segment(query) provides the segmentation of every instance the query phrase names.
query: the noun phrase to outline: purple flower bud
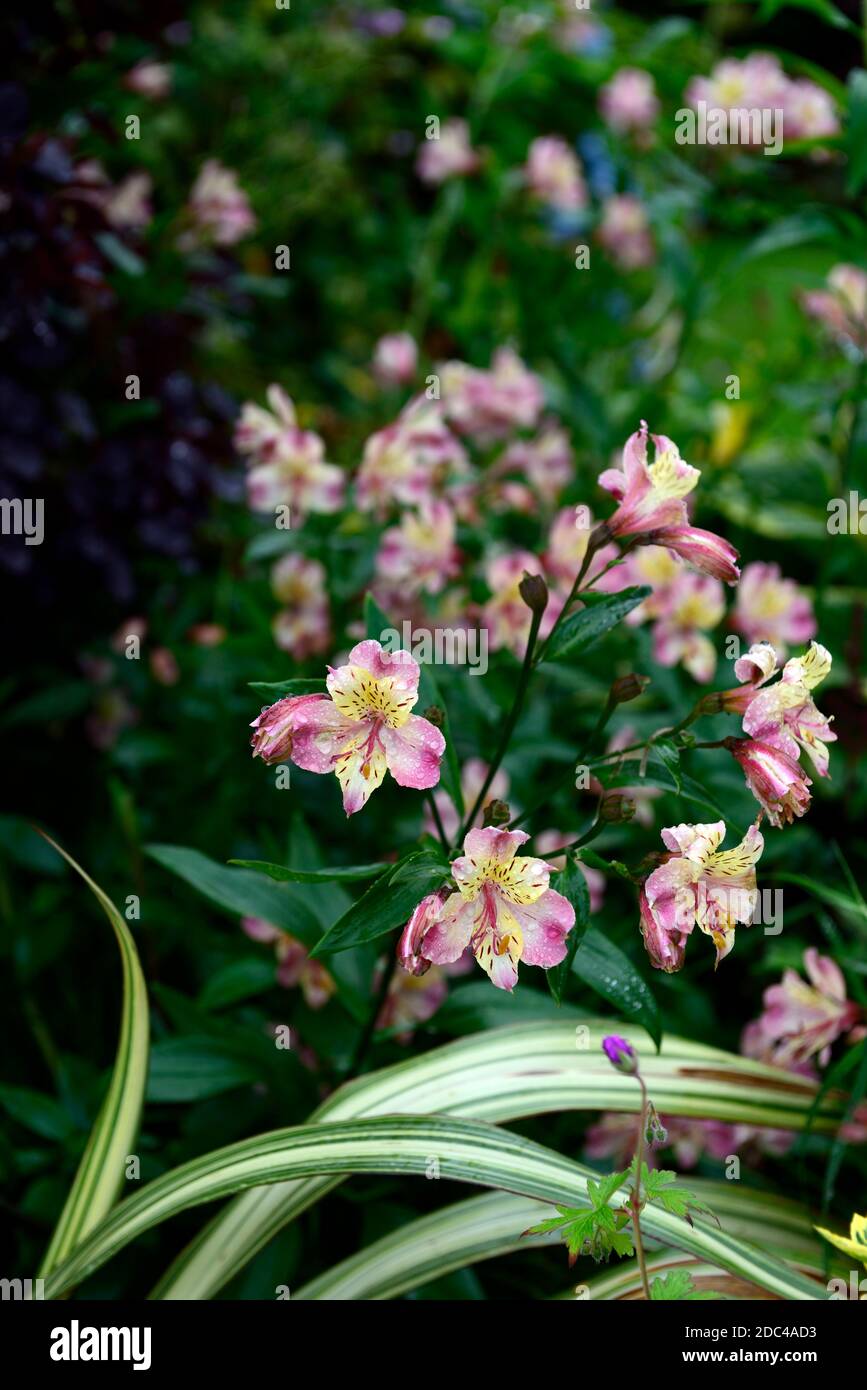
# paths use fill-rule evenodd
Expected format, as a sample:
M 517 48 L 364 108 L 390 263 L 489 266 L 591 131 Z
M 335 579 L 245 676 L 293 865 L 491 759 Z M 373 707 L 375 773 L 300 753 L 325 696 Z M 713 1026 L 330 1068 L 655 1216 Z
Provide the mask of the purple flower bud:
M 602 1047 L 608 1059 L 616 1070 L 628 1074 L 638 1074 L 638 1056 L 630 1044 L 622 1037 L 615 1035 L 609 1035 L 603 1039 Z

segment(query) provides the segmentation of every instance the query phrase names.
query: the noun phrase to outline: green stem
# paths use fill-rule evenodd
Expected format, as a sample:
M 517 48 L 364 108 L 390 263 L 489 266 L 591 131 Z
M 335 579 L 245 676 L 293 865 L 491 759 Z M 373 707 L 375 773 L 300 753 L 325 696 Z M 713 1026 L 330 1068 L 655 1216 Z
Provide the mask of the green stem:
M 447 855 L 450 851 L 450 844 L 444 829 L 439 811 L 432 790 L 426 793 L 439 839 Z
M 373 1040 L 377 1020 L 385 1002 L 398 965 L 397 952 L 398 936 L 392 941 L 377 994 L 360 1037 L 348 1072 L 345 1079 L 349 1080 L 357 1076 L 366 1058 Z
M 635 1173 L 630 1204 L 636 1253 L 645 1299 L 650 1301 L 651 1297 L 640 1223 L 641 1199 L 641 1180 L 644 1157 L 645 1134 L 647 1122 L 648 1100 L 646 1085 L 639 1073 L 636 1078 L 640 1086 L 642 1100 L 639 1121 L 639 1130 L 635 1158 Z
M 584 558 L 570 590 L 569 594 L 548 635 L 540 650 L 537 660 L 537 664 L 544 660 L 545 655 L 555 634 L 566 616 L 571 605 L 578 596 L 581 584 L 588 570 L 596 551 L 604 542 L 607 537 L 603 524 L 595 528 L 589 536 Z
M 461 844 L 468 830 L 474 823 L 477 815 L 484 803 L 484 799 L 506 752 L 523 705 L 533 668 L 533 655 L 543 614 L 541 610 L 533 611 L 529 635 L 523 663 L 513 703 L 505 723 L 498 747 L 489 767 L 488 772 L 474 804 L 459 831 L 456 843 Z

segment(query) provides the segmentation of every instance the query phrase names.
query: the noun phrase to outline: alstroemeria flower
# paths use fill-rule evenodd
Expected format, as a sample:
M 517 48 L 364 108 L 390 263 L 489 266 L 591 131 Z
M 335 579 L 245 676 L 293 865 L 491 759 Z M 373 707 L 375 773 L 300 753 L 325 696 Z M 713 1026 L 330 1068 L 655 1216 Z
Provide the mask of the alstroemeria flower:
M 671 972 L 681 966 L 683 940 L 696 924 L 713 940 L 717 951 L 716 964 L 728 954 L 734 944 L 736 923 L 750 923 L 757 899 L 755 865 L 763 850 L 764 839 L 756 826 L 751 826 L 738 846 L 725 852 L 717 849 L 725 835 L 725 823 L 683 824 L 661 830 L 662 839 L 670 852 L 665 862 L 649 875 L 644 885 L 645 904 L 641 904 L 643 933 L 650 958 L 655 967 Z
M 276 562 L 271 572 L 271 586 L 274 596 L 283 606 L 272 621 L 272 631 L 276 645 L 299 661 L 326 650 L 331 645 L 330 617 L 325 568 L 319 561 L 292 551 Z
M 386 652 L 378 641 L 366 640 L 352 648 L 347 665 L 329 669 L 326 683 L 329 694 L 288 697 L 267 709 L 254 721 L 253 753 L 267 762 L 278 762 L 288 757 L 298 766 L 313 773 L 335 773 L 339 781 L 347 816 L 359 811 L 389 771 L 399 785 L 423 790 L 437 785 L 446 740 L 430 721 L 410 713 L 418 700 L 419 667 L 407 651 Z
M 532 487 L 546 503 L 554 503 L 573 475 L 573 453 L 566 431 L 555 424 L 543 424 L 540 432 L 533 440 L 518 439 L 509 444 L 502 454 L 488 471 L 488 478 L 516 472 L 527 479 Z
M 197 241 L 223 246 L 232 246 L 255 230 L 257 222 L 246 194 L 239 185 L 236 173 L 222 165 L 218 160 L 210 159 L 203 164 L 189 195 L 189 210 L 195 230 L 181 240 L 185 248 Z
M 851 345 L 862 351 L 867 343 L 867 274 L 859 267 L 845 263 L 834 266 L 827 278 L 828 290 L 804 291 L 801 296 L 801 306 L 809 316 L 820 321 L 845 345 Z
M 706 575 L 699 575 L 683 568 L 654 605 L 658 618 L 653 630 L 653 649 L 655 659 L 663 666 L 672 667 L 680 662 L 696 681 L 707 683 L 715 673 L 717 658 L 716 648 L 704 632 L 717 626 L 725 612 L 724 592 L 719 581 Z
M 459 476 L 467 471 L 467 458 L 464 448 L 446 425 L 440 404 L 417 396 L 407 404 L 395 421 L 367 439 L 356 481 L 358 506 L 363 510 L 376 510 L 380 515 L 396 504 L 417 505 L 428 499 L 454 475 Z
M 458 360 L 442 363 L 439 368 L 442 404 L 446 417 L 456 430 L 482 446 L 504 438 L 516 428 L 535 428 L 544 402 L 543 383 L 525 364 L 513 349 L 503 346 L 494 352 L 489 370 L 480 369 Z
M 804 815 L 809 808 L 811 797 L 808 789 L 812 784 L 801 768 L 798 762 L 767 741 L 754 739 L 729 739 L 725 745 L 743 769 L 748 787 L 767 815 L 771 825 L 778 828 Z
M 836 963 L 829 957 L 820 955 L 816 948 L 810 947 L 804 952 L 804 965 L 810 983 L 806 983 L 794 969 L 786 969 L 780 982 L 767 988 L 763 997 L 764 1009 L 756 1024 L 772 1049 L 771 1059 L 780 1066 L 803 1063 L 817 1054 L 820 1065 L 825 1066 L 830 1059 L 832 1042 L 852 1029 L 861 1017 L 862 1009 L 847 999 L 845 978 Z
M 779 565 L 754 562 L 744 568 L 738 585 L 735 605 L 731 618 L 732 625 L 746 636 L 751 643 L 768 642 L 776 648 L 781 658 L 785 657 L 788 645 L 805 643 L 815 636 L 817 628 L 811 600 L 793 580 L 782 578 Z
M 721 537 L 690 525 L 685 499 L 697 484 L 701 472 L 682 460 L 676 444 L 666 436 L 652 435 L 655 451 L 654 463 L 649 464 L 647 457 L 648 426 L 643 420 L 640 429 L 629 437 L 623 451 L 621 468 L 610 468 L 599 475 L 598 481 L 619 503 L 615 513 L 603 524 L 601 540 L 629 536 L 641 537 L 639 543 L 663 546 L 681 556 L 703 573 L 731 582 L 737 579 L 736 551 Z
M 612 78 L 599 91 L 599 110 L 606 124 L 616 132 L 642 131 L 654 123 L 659 114 L 660 104 L 656 94 L 654 80 L 649 72 L 631 67 L 625 67 L 615 72 Z
M 570 145 L 561 136 L 541 136 L 533 140 L 528 149 L 526 165 L 523 172 L 528 188 L 536 199 L 559 211 L 573 212 L 583 208 L 587 202 L 587 191 L 580 162 Z
M 833 658 L 825 647 L 813 641 L 803 657 L 792 658 L 785 663 L 780 680 L 758 692 L 747 708 L 743 721 L 743 730 L 754 738 L 779 750 L 794 760 L 798 760 L 800 749 L 805 750 L 819 776 L 828 776 L 829 753 L 826 745 L 838 738 L 831 729 L 830 720 L 819 711 L 810 692 L 823 681 L 830 672 Z
M 814 1229 L 825 1239 L 848 1256 L 862 1262 L 867 1269 L 867 1214 L 861 1215 L 856 1213 L 851 1217 L 849 1237 L 841 1236 L 817 1225 Z
M 656 254 L 647 211 L 639 198 L 631 193 L 614 194 L 606 199 L 602 208 L 602 215 L 596 231 L 597 239 L 618 268 L 629 271 L 641 269 L 653 264 Z
M 251 403 L 245 404 L 235 430 L 234 443 L 239 452 L 248 455 L 247 495 L 250 508 L 255 511 L 273 511 L 279 506 L 288 505 L 298 515 L 335 512 L 342 505 L 345 480 L 343 469 L 324 460 L 324 442 L 316 432 L 299 428 L 292 399 L 278 386 L 271 384 L 267 393 L 270 411 Z
M 403 514 L 399 526 L 387 529 L 383 534 L 375 561 L 377 576 L 411 594 L 422 592 L 437 594 L 459 571 L 459 558 L 455 540 L 456 529 L 454 513 L 446 500 L 430 499 L 421 502 L 417 513 L 407 512 Z
M 467 121 L 456 117 L 444 121 L 435 137 L 424 140 L 419 147 L 415 166 L 417 175 L 426 183 L 439 184 L 450 178 L 471 174 L 477 170 L 480 162 L 478 154 L 471 147 L 469 129 Z
M 420 949 L 425 958 L 438 965 L 456 961 L 468 947 L 496 987 L 511 991 L 517 982 L 519 961 L 548 968 L 561 963 L 566 953 L 566 938 L 575 921 L 574 909 L 565 897 L 549 887 L 550 867 L 545 861 L 516 853 L 529 837 L 525 832 L 489 828 L 470 830 L 464 841 L 464 854 L 451 865 L 458 891 L 449 896 L 425 935 Z
M 387 334 L 380 338 L 376 344 L 372 361 L 373 372 L 381 384 L 391 386 L 405 384 L 412 381 L 416 373 L 418 358 L 418 346 L 410 333 L 404 331 Z
M 243 917 L 241 921 L 242 928 L 247 936 L 256 941 L 273 945 L 277 961 L 276 980 L 282 987 L 289 988 L 300 986 L 306 1003 L 313 1010 L 321 1008 L 335 992 L 337 987 L 335 981 L 318 959 L 311 958 L 304 944 L 289 933 L 263 919 L 254 917 Z

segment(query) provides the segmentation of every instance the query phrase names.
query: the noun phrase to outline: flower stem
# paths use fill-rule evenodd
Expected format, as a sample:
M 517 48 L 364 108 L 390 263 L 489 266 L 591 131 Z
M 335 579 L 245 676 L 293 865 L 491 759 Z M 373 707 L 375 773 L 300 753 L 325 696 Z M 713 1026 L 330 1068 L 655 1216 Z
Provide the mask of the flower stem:
M 428 791 L 426 794 L 438 836 L 443 847 L 448 855 L 450 848 L 450 844 L 443 826 L 439 810 L 436 803 L 433 791 Z
M 543 614 L 540 609 L 532 612 L 531 624 L 523 663 L 513 703 L 505 723 L 498 747 L 489 767 L 488 772 L 474 804 L 459 831 L 456 842 L 458 846 L 463 840 L 468 830 L 473 824 L 508 748 L 512 735 L 523 705 L 533 668 L 533 655 Z
M 358 1075 L 370 1049 L 379 1015 L 388 995 L 389 989 L 394 978 L 398 962 L 397 953 L 397 939 L 394 939 L 389 950 L 377 994 L 361 1034 L 345 1079 L 348 1080 Z
M 596 552 L 608 537 L 603 524 L 595 527 L 588 538 L 587 547 L 582 562 L 563 607 L 557 617 L 547 638 L 541 648 L 537 660 L 537 664 L 543 660 L 546 652 L 554 636 L 567 614 L 569 608 L 580 593 L 580 586 L 588 570 Z
M 640 1223 L 641 1199 L 641 1181 L 644 1158 L 645 1133 L 647 1124 L 648 1098 L 646 1084 L 639 1073 L 636 1077 L 641 1089 L 641 1108 L 639 1120 L 639 1130 L 635 1158 L 635 1174 L 630 1202 L 635 1248 L 645 1299 L 650 1301 L 651 1297 Z

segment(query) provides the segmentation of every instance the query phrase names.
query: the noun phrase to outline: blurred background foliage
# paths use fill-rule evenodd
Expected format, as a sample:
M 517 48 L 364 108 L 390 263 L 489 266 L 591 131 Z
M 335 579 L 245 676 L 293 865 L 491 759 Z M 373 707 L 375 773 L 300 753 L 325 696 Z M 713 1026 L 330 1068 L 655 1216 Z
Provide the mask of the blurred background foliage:
M 133 893 L 142 901 L 137 937 L 154 1002 L 155 1051 L 141 1152 L 144 1179 L 216 1144 L 303 1118 L 351 1060 L 360 1022 L 343 999 L 369 995 L 374 949 L 341 957 L 341 994 L 319 1013 L 274 983 L 272 960 L 237 928 L 242 911 L 269 918 L 311 943 L 349 900 L 343 887 L 255 884 L 222 866 L 233 856 L 304 864 L 374 861 L 420 833 L 420 800 L 383 787 L 375 813 L 342 830 L 330 780 L 294 775 L 291 809 L 269 770 L 249 759 L 245 729 L 260 703 L 246 683 L 321 672 L 321 661 L 294 664 L 273 645 L 268 570 L 276 539 L 247 509 L 231 429 L 241 403 L 280 381 L 333 460 L 353 471 L 365 439 L 395 416 L 403 398 L 379 385 L 369 366 L 381 334 L 409 329 L 430 365 L 453 356 L 480 366 L 507 340 L 544 380 L 549 403 L 569 429 L 577 463 L 564 500 L 601 505 L 595 478 L 642 416 L 703 470 L 700 524 L 722 531 L 748 560 L 773 560 L 809 593 L 836 667 L 822 707 L 837 717 L 832 783 L 817 787 L 809 819 L 767 840 L 765 881 L 782 865 L 829 884 L 864 859 L 865 536 L 827 536 L 827 499 L 867 485 L 867 421 L 861 365 L 804 315 L 797 294 L 821 286 L 834 263 L 864 260 L 867 98 L 855 4 L 594 4 L 590 38 L 563 35 L 576 12 L 567 4 L 442 1 L 396 8 L 350 3 L 66 3 L 4 18 L 4 46 L 17 71 L 2 87 L 0 462 L 2 494 L 46 497 L 46 543 L 30 549 L 5 536 L 0 547 L 5 668 L 0 689 L 4 798 L 0 822 L 4 1075 L 0 1168 L 18 1242 L 8 1268 L 31 1269 L 56 1217 L 98 1102 L 118 1020 L 118 969 L 93 906 L 28 824 L 49 828 L 121 905 Z M 790 886 L 782 937 L 745 933 L 716 977 L 710 953 L 692 950 L 683 973 L 663 977 L 645 965 L 630 887 L 612 882 L 599 924 L 651 981 L 667 1030 L 734 1048 L 766 985 L 817 943 L 847 968 L 853 998 L 864 996 L 864 924 Z M 674 116 L 690 77 L 756 49 L 777 54 L 790 75 L 809 77 L 832 95 L 841 112 L 841 134 L 770 157 L 673 143 Z M 517 805 L 530 803 L 541 774 L 567 766 L 595 719 L 612 672 L 650 671 L 655 682 L 629 719 L 639 736 L 684 713 L 699 691 L 686 673 L 657 667 L 645 629 L 613 639 L 599 660 L 550 675 L 544 698 L 530 703 L 507 764 Z M 409 1189 L 372 1179 L 347 1185 L 261 1255 L 231 1292 L 256 1297 L 405 1219 Z M 190 190 L 204 160 L 215 157 L 235 172 L 257 219 L 256 231 L 233 247 L 179 248 Z M 354 518 L 312 518 L 306 535 L 327 566 L 339 652 L 372 572 L 375 527 Z M 582 158 L 592 206 L 574 223 L 528 201 L 517 174 L 535 137 L 559 133 Z M 636 192 L 648 208 L 657 260 L 628 274 L 594 247 L 591 274 L 575 269 L 575 245 L 589 240 L 600 201 L 614 192 Z M 515 666 L 501 654 L 484 681 L 444 671 L 441 682 L 461 758 L 490 753 Z M 532 979 L 510 999 L 479 978 L 460 983 L 442 1011 L 418 1029 L 415 1046 L 554 1005 Z M 624 64 L 651 72 L 662 107 L 655 141 L 644 149 L 608 130 L 598 115 L 598 89 Z M 483 164 L 476 175 L 430 188 L 413 171 L 429 114 L 464 117 Z M 563 1269 L 551 1253 L 534 1251 L 426 1292 L 470 1298 L 560 1287 Z M 113 185 L 144 169 L 152 179 L 153 220 L 138 230 L 119 230 L 81 190 L 81 163 L 97 160 Z M 143 1290 L 198 1224 L 197 1214 L 151 1236 L 91 1283 L 95 1295 Z M 811 1139 L 754 1179 L 821 1204 L 828 1143 Z M 739 772 L 714 758 L 689 769 L 738 827 L 753 817 Z M 154 60 L 170 67 L 170 93 L 150 99 L 125 84 L 134 64 Z M 573 1153 L 581 1150 L 582 1121 L 572 1115 L 521 1127 Z M 837 1182 L 840 1211 L 863 1202 L 864 1157 L 851 1149 Z M 274 1048 L 266 1026 L 287 1021 L 318 1058 L 317 1070 Z M 640 851 L 658 848 L 658 825 L 709 816 L 669 793 Z M 491 535 L 534 548 L 534 518 L 492 516 Z M 142 661 L 126 661 L 112 635 L 146 620 Z M 201 852 L 173 864 L 184 882 L 146 852 L 153 841 Z M 605 853 L 637 857 L 634 826 L 606 831 Z M 376 1046 L 381 1064 L 404 1054 L 393 1038 Z M 225 630 L 219 641 L 190 636 L 205 623 Z M 291 248 L 291 271 L 274 269 L 278 246 Z M 141 377 L 141 400 L 124 398 L 129 374 Z M 140 139 L 124 138 L 129 115 L 140 116 Z M 729 375 L 740 377 L 740 399 L 724 396 Z M 413 1211 L 434 1199 L 416 1184 Z

